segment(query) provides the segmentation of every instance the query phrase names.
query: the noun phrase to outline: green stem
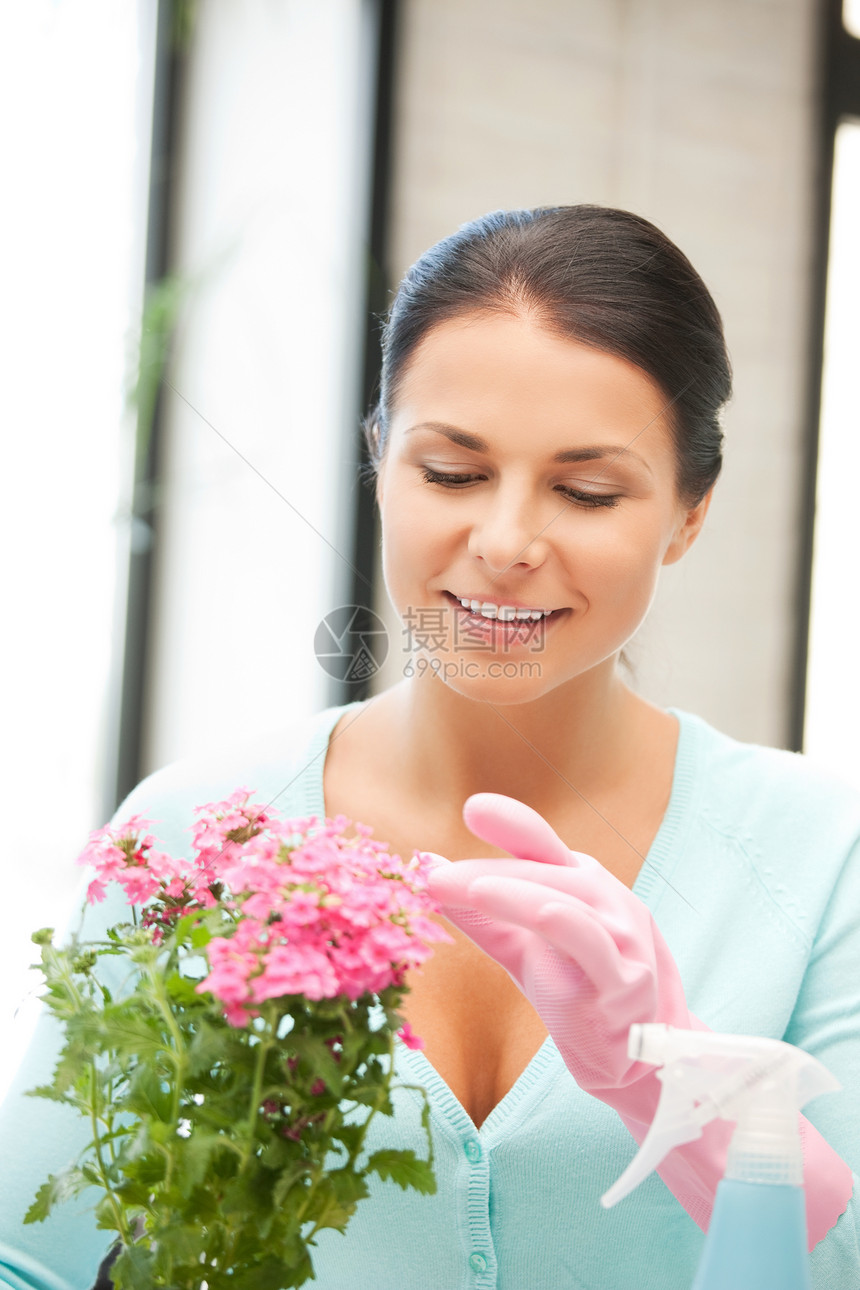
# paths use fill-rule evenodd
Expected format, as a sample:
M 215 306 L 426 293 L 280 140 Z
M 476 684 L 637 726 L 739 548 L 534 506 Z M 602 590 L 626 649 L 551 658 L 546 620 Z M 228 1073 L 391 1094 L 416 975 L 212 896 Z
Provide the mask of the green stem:
M 90 1062 L 90 1118 L 93 1136 L 93 1143 L 102 1187 L 108 1196 L 114 1217 L 115 1228 L 119 1232 L 124 1245 L 131 1245 L 133 1241 L 133 1234 L 128 1227 L 122 1207 L 115 1195 L 109 1180 L 102 1152 L 98 1125 L 97 1096 L 98 1078 L 95 1062 Z
M 164 988 L 163 977 L 155 962 L 149 962 L 147 973 L 162 1017 L 165 1022 L 173 1043 L 173 1052 L 167 1054 L 171 1058 L 174 1069 L 171 1112 L 174 1129 L 178 1129 L 182 1095 L 184 1088 L 187 1065 L 186 1049 L 183 1037 L 174 1017 L 169 999 Z M 166 1190 L 171 1185 L 174 1162 L 174 1154 L 171 1148 L 167 1153 L 167 1166 L 164 1185 Z
M 389 1059 L 388 1078 L 380 1088 L 377 1096 L 363 1125 L 360 1137 L 355 1147 L 348 1153 L 347 1164 L 352 1167 L 363 1149 L 365 1140 L 371 1123 L 380 1110 L 390 1090 L 394 1072 L 394 1056 L 395 1032 L 392 1028 L 389 1033 L 388 1041 L 389 1049 L 388 1053 Z M 323 1171 L 320 1169 L 315 1175 L 298 1214 L 298 1220 L 301 1221 L 310 1204 Z M 324 1212 L 315 1223 L 306 1240 L 310 1241 L 320 1228 L 322 1221 L 326 1216 Z M 339 1113 L 339 1108 L 332 1108 L 326 1117 L 325 1126 L 327 1132 L 332 1118 Z M 348 1022 L 344 1016 L 345 1027 L 350 1028 Z
M 49 953 L 50 959 L 50 968 L 58 975 L 68 991 L 76 1011 L 80 1013 L 83 1002 L 82 996 L 74 980 L 74 976 L 69 967 L 70 951 L 64 951 L 59 953 L 51 949 Z M 46 979 L 50 984 L 50 977 L 45 963 L 43 969 Z
M 248 1165 L 253 1151 L 258 1110 L 261 1102 L 267 1056 L 272 1046 L 272 1038 L 261 1036 L 259 1041 L 253 1081 L 247 1114 L 248 1132 L 246 1148 L 243 1154 L 243 1169 Z M 263 1009 L 261 1013 L 266 1023 L 265 1036 L 270 1036 L 271 1032 L 270 1009 Z

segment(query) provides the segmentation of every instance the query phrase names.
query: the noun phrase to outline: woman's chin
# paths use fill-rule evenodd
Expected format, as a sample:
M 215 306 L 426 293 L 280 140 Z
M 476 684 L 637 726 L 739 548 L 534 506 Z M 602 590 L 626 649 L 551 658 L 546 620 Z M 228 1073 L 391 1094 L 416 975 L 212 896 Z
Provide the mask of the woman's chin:
M 539 661 L 531 660 L 514 664 L 509 660 L 504 663 L 481 663 L 471 659 L 467 667 L 458 660 L 447 664 L 440 662 L 429 670 L 433 678 L 464 698 L 501 706 L 528 703 L 541 698 L 553 688 L 555 683 L 546 675 Z

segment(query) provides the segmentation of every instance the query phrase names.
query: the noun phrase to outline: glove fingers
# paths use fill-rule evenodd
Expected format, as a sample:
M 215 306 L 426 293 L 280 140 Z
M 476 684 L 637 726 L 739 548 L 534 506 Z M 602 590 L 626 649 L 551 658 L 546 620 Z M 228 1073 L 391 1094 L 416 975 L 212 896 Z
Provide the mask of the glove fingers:
M 535 938 L 521 928 L 500 922 L 475 909 L 458 906 L 445 907 L 445 917 L 461 931 L 477 946 L 507 970 L 520 987 L 523 981 L 524 961 L 528 950 Z
M 487 842 L 522 858 L 567 867 L 577 864 L 575 856 L 539 813 L 516 799 L 493 793 L 479 793 L 469 797 L 464 805 L 463 818 L 470 831 Z
M 538 935 L 558 952 L 576 964 L 600 989 L 619 980 L 620 957 L 613 938 L 596 918 L 591 910 L 576 899 L 562 893 L 548 894 L 545 888 L 516 878 L 482 877 L 473 882 L 469 889 L 470 906 L 484 915 L 513 924 Z
M 619 906 L 616 884 L 607 889 L 607 878 L 611 877 L 592 857 L 582 856 L 583 866 L 565 866 L 515 858 L 460 860 L 437 866 L 428 876 L 429 891 L 440 904 L 471 904 L 468 892 L 471 885 L 478 877 L 518 878 L 544 890 L 551 889 L 568 894 L 599 912 L 606 926 L 614 929 L 616 923 L 623 932 L 631 922 L 631 912 L 626 903 Z M 627 901 L 636 900 L 625 890 Z

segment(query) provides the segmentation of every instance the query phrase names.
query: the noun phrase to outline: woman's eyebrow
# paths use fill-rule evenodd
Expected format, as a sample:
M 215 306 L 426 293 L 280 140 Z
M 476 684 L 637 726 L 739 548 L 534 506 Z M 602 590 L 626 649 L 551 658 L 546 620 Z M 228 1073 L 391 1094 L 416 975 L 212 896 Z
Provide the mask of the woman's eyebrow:
M 624 445 L 596 444 L 561 451 L 553 455 L 552 462 L 565 463 L 613 459 L 623 456 L 628 459 L 633 459 L 650 471 L 650 468 L 643 458 Z M 472 451 L 483 453 L 489 452 L 489 445 L 481 437 L 444 423 L 432 421 L 415 424 L 406 430 L 405 434 L 426 430 L 441 434 L 457 445 Z

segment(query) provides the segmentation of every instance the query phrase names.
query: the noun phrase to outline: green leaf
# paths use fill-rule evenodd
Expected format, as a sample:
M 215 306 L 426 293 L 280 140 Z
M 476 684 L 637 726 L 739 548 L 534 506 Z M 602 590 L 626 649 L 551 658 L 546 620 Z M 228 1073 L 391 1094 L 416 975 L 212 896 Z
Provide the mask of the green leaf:
M 177 1261 L 192 1262 L 197 1260 L 201 1251 L 201 1233 L 198 1228 L 173 1222 L 169 1227 L 162 1227 L 158 1234 L 158 1243 L 159 1255 L 167 1254 Z
M 114 1207 L 111 1202 L 111 1196 L 103 1192 L 102 1196 L 95 1209 L 96 1225 L 99 1229 L 110 1231 L 121 1235 L 121 1229 L 117 1223 Z
M 126 1181 L 114 1187 L 115 1193 L 127 1209 L 137 1208 L 146 1208 L 149 1203 L 152 1190 L 150 1186 L 138 1181 Z
M 84 1161 L 80 1168 L 81 1174 L 84 1180 L 91 1185 L 102 1187 L 103 1183 L 95 1163 Z
M 95 1052 L 114 1050 L 121 1054 L 147 1059 L 166 1049 L 167 1045 L 155 1022 L 140 1013 L 141 1000 L 136 996 L 119 1004 L 107 1005 L 100 1018 L 82 1017 L 78 1035 Z
M 55 1202 L 54 1179 L 53 1175 L 39 1187 L 34 1200 L 27 1211 L 24 1220 L 25 1225 L 43 1221 L 48 1218 Z
M 212 1156 L 224 1150 L 222 1137 L 215 1133 L 210 1133 L 196 1127 L 190 1137 L 178 1144 L 175 1149 L 178 1157 L 181 1161 L 183 1180 L 187 1180 L 189 1187 L 193 1188 L 202 1183 L 207 1174 Z
M 366 1131 L 364 1124 L 351 1123 L 333 1127 L 331 1131 L 333 1138 L 342 1143 L 349 1154 L 356 1154 L 362 1145 Z
M 355 1206 L 340 1206 L 332 1203 L 316 1221 L 318 1229 L 330 1228 L 344 1233 L 347 1226 L 355 1211 Z
M 124 1170 L 128 1179 L 132 1182 L 139 1184 L 149 1191 L 164 1179 L 166 1171 L 166 1157 L 160 1152 L 145 1152 L 139 1155 L 130 1155 L 124 1162 Z
M 273 1170 L 281 1170 L 296 1158 L 297 1152 L 297 1144 L 284 1139 L 278 1136 L 272 1136 L 265 1144 L 260 1153 L 261 1163 L 266 1167 Z
M 43 1098 L 59 1102 L 66 1102 L 70 1100 L 64 1092 L 58 1092 L 53 1085 L 41 1085 L 31 1089 L 27 1090 L 25 1094 L 26 1096 Z
M 205 948 L 209 944 L 212 939 L 212 934 L 206 926 L 202 925 L 198 925 L 192 929 L 190 939 L 192 948 L 197 949 Z
M 369 1196 L 369 1190 L 363 1175 L 355 1172 L 350 1166 L 328 1172 L 328 1181 L 337 1200 L 345 1204 L 352 1204 Z
M 298 1287 L 314 1275 L 309 1255 L 305 1251 L 296 1263 L 288 1264 L 276 1256 L 267 1256 L 262 1264 L 230 1279 L 231 1290 L 283 1290 L 287 1287 Z
M 334 1059 L 322 1036 L 304 1035 L 291 1032 L 288 1042 L 298 1057 L 306 1062 L 314 1080 L 320 1076 L 329 1088 L 334 1089 L 341 1088 L 342 1073 L 338 1063 Z M 292 1082 L 287 1078 L 286 1083 Z
M 25 1224 L 44 1221 L 50 1214 L 54 1205 L 61 1203 L 79 1194 L 89 1183 L 81 1169 L 73 1166 L 56 1175 L 50 1175 L 47 1181 L 40 1186 L 33 1201 L 24 1218 Z
M 209 1019 L 201 1019 L 189 1049 L 188 1057 L 191 1075 L 197 1075 L 209 1071 L 227 1056 L 225 1041 L 225 1025 L 220 1025 Z
M 211 1233 L 214 1225 L 221 1221 L 220 1196 L 211 1173 L 207 1178 L 205 1185 L 193 1187 L 186 1196 L 182 1208 L 182 1212 L 185 1219 L 198 1224 L 198 1230 L 201 1225 L 207 1226 Z
M 154 1290 L 154 1255 L 142 1246 L 137 1244 L 131 1247 L 125 1247 L 111 1268 L 110 1275 L 117 1290 Z
M 197 980 L 184 976 L 177 971 L 173 971 L 165 980 L 165 986 L 170 999 L 181 1006 L 190 1007 L 201 1002 L 200 997 L 196 991 Z
M 190 938 L 191 934 L 198 923 L 200 919 L 200 913 L 197 909 L 189 913 L 181 916 L 177 921 L 173 930 L 173 939 L 179 944 L 183 943 L 186 939 Z
M 300 1187 L 303 1193 L 309 1185 L 307 1165 L 300 1159 L 290 1168 L 285 1167 L 281 1169 L 272 1191 L 272 1202 L 275 1209 L 280 1210 L 290 1191 L 295 1187 Z M 301 1200 L 301 1196 L 294 1198 L 297 1204 Z
M 351 1101 L 360 1104 L 378 1108 L 381 1113 L 391 1117 L 394 1113 L 393 1103 L 387 1093 L 382 1095 L 378 1086 L 358 1086 L 349 1090 L 349 1097 Z
M 224 1187 L 222 1207 L 225 1214 L 238 1215 L 244 1221 L 250 1218 L 257 1219 L 269 1214 L 273 1208 L 273 1187 L 277 1179 L 277 1174 L 261 1165 L 248 1169 L 227 1182 Z
M 394 1181 L 405 1190 L 411 1187 L 424 1194 L 436 1194 L 436 1180 L 432 1169 L 428 1162 L 418 1159 L 412 1150 L 383 1149 L 372 1154 L 367 1163 L 367 1172 L 376 1172 L 381 1179 Z
M 135 1113 L 142 1116 L 151 1116 L 160 1121 L 172 1122 L 172 1096 L 167 1085 L 149 1065 L 141 1065 L 136 1071 L 126 1094 L 119 1104 L 121 1110 Z

